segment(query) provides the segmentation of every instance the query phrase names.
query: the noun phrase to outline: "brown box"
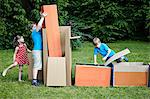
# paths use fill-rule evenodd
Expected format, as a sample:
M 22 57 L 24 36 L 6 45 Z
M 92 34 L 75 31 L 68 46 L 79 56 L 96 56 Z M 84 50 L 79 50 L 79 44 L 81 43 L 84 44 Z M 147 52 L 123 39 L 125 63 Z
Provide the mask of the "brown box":
M 66 61 L 66 80 L 67 86 L 71 86 L 72 81 L 71 83 L 72 80 L 71 78 L 72 64 L 72 60 L 71 45 L 70 41 L 71 35 L 71 26 L 60 26 L 59 30 L 60 28 L 61 40 L 62 55 L 65 57 Z
M 47 73 L 47 79 L 46 86 L 66 86 L 66 69 L 65 58 L 63 57 L 48 57 Z
M 148 82 L 148 65 L 143 65 L 143 63 L 141 62 L 123 62 L 119 63 L 114 63 L 114 79 L 113 83 L 114 82 L 113 86 L 147 86 Z
M 33 69 L 33 62 L 32 53 L 28 53 L 29 64 L 28 69 L 28 80 L 32 80 L 33 76 L 33 71 L 32 73 Z M 38 80 L 43 80 L 43 74 L 41 73 L 43 73 L 41 69 L 38 74 Z
M 43 44 L 43 78 L 44 86 L 46 84 L 47 76 L 46 77 L 47 73 L 47 69 L 48 55 L 48 47 L 47 42 L 46 29 L 43 28 L 42 30 Z
M 78 86 L 98 86 L 109 87 L 110 85 L 110 84 L 111 68 L 109 67 L 102 66 L 82 65 L 76 65 L 75 74 L 75 85 Z

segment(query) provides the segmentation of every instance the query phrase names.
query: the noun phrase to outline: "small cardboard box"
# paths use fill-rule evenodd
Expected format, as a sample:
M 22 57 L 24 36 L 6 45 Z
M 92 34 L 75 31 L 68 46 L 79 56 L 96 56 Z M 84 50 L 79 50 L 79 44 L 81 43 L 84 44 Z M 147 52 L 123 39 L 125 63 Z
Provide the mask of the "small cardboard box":
M 75 86 L 98 86 L 109 87 L 110 85 L 110 84 L 111 68 L 109 67 L 102 66 L 82 65 L 76 65 L 75 74 Z
M 47 73 L 47 79 L 46 86 L 66 86 L 66 67 L 65 58 L 63 57 L 48 57 Z
M 143 65 L 143 63 L 141 62 L 123 62 L 119 63 L 114 63 L 114 73 L 113 86 L 147 86 L 148 82 L 148 65 Z

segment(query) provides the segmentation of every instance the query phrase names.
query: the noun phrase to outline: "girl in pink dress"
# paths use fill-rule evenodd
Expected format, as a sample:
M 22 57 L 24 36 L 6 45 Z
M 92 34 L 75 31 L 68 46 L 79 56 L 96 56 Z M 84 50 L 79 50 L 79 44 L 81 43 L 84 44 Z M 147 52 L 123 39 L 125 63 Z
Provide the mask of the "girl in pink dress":
M 24 40 L 23 36 L 21 36 L 17 35 L 14 39 L 13 44 L 14 42 L 15 50 L 13 58 L 13 64 L 12 64 L 3 71 L 2 76 L 5 76 L 8 70 L 16 66 L 17 65 L 19 65 L 19 75 L 18 80 L 21 81 L 22 81 L 22 69 L 23 65 L 27 64 L 28 65 L 29 65 L 29 61 L 27 55 L 27 51 L 30 52 L 31 52 L 27 47 L 25 43 L 24 44 Z

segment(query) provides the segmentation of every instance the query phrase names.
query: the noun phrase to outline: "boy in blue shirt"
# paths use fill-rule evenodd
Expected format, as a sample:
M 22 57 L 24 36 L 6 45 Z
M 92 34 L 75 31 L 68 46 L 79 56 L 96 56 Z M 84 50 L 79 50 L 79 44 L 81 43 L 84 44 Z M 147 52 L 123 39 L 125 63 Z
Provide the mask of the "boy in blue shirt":
M 110 49 L 105 43 L 101 43 L 100 39 L 98 38 L 94 38 L 93 41 L 94 46 L 95 44 L 94 53 L 94 64 L 97 64 L 97 55 L 98 53 L 101 54 L 103 58 L 101 59 L 105 61 L 106 61 L 115 54 L 114 50 Z M 127 57 L 123 56 L 118 59 L 117 60 L 118 64 L 120 62 L 124 59 L 126 61 L 128 61 Z M 108 65 L 109 66 L 111 67 L 112 66 Z
M 40 70 L 42 70 L 42 35 L 41 30 L 44 19 L 47 15 L 46 13 L 41 13 L 41 18 L 39 22 L 37 23 L 39 24 L 34 23 L 33 25 L 32 23 L 32 31 L 31 29 L 32 33 L 31 34 L 34 45 L 32 52 L 33 56 L 34 63 L 33 68 L 33 76 L 32 85 L 37 86 L 39 85 L 39 83 L 37 79 L 39 69 Z
M 102 60 L 106 61 L 116 53 L 111 49 L 104 43 L 101 43 L 100 39 L 98 38 L 94 38 L 93 41 L 94 46 L 95 44 L 94 53 L 94 64 L 97 64 L 97 55 L 98 53 L 102 55 L 103 59 L 102 57 Z M 110 81 L 112 86 L 113 82 L 113 64 L 111 63 L 107 65 L 112 68 L 111 71 L 111 81 Z M 119 62 L 118 63 L 122 61 L 123 58 L 124 60 L 127 61 L 129 60 L 124 56 L 123 56 L 115 61 Z

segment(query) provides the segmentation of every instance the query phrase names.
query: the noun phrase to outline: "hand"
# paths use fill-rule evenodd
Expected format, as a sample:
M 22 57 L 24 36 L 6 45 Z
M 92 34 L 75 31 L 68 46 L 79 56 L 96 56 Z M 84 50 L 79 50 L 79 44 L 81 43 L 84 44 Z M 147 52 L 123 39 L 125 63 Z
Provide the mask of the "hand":
M 30 53 L 33 51 L 29 50 L 27 51 Z
M 27 51 L 30 53 L 32 53 L 32 51 Z
M 47 15 L 47 13 L 43 13 L 42 12 L 41 17 L 46 17 Z
M 105 61 L 107 58 L 108 57 L 105 57 L 101 59 Z

